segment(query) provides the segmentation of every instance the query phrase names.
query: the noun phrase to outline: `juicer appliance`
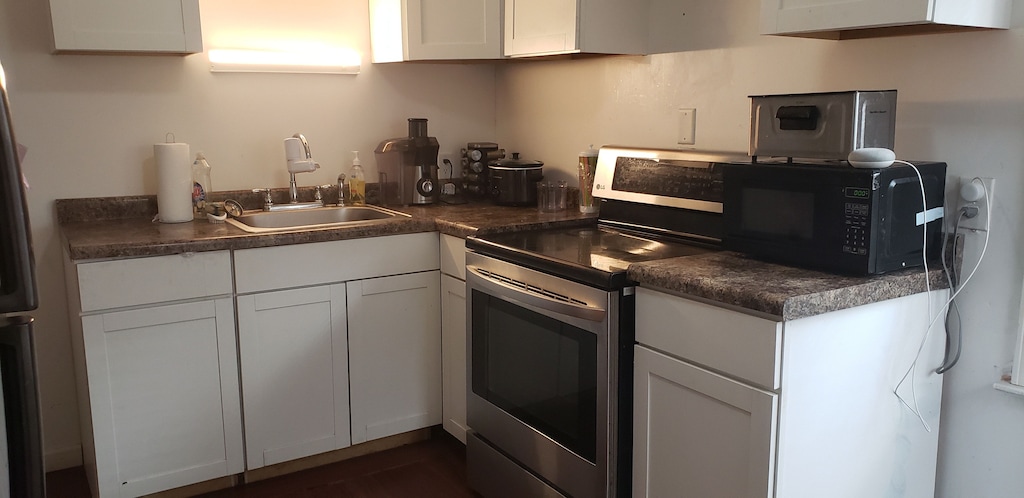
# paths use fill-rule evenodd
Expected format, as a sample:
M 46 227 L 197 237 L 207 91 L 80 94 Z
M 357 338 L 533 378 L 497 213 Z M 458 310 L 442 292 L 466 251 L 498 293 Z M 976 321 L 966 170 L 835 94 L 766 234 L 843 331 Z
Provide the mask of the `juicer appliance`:
M 429 204 L 434 203 L 439 199 L 438 164 L 439 145 L 436 138 L 427 136 L 427 118 L 408 118 L 409 136 L 387 139 L 381 142 L 374 151 L 377 164 L 382 206 Z

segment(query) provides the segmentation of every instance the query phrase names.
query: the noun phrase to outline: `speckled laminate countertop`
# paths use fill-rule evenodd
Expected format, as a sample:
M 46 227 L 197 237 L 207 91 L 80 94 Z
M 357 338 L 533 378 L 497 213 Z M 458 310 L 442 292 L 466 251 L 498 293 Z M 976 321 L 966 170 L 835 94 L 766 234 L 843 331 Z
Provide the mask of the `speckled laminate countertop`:
M 203 221 L 169 224 L 151 221 L 156 209 L 155 196 L 57 200 L 57 212 L 63 240 L 72 260 L 82 260 L 146 256 L 230 249 L 238 249 L 432 231 L 460 237 L 481 233 L 591 224 L 595 222 L 593 215 L 582 215 L 572 210 L 556 213 L 540 213 L 536 209 L 498 206 L 489 203 L 445 204 L 399 208 L 412 216 L 361 226 L 252 234 L 228 224 Z M 763 262 L 738 253 L 724 251 L 634 264 L 629 267 L 628 276 L 641 286 L 673 292 L 729 306 L 791 320 L 918 293 L 925 291 L 923 271 L 915 269 L 868 277 L 843 276 Z M 944 288 L 946 284 L 939 269 L 932 269 L 929 275 L 932 288 Z
M 628 276 L 644 286 L 696 297 L 718 303 L 763 313 L 786 320 L 792 320 L 919 293 L 927 291 L 923 269 L 919 268 L 866 277 L 844 276 L 764 262 L 736 252 L 724 251 L 692 256 L 634 264 L 629 267 Z M 940 268 L 929 268 L 929 282 L 932 289 L 948 287 Z
M 584 215 L 572 210 L 553 213 L 541 213 L 535 208 L 499 206 L 481 202 L 454 205 L 444 204 L 395 208 L 412 216 L 379 221 L 367 225 L 259 233 L 249 233 L 227 223 L 213 223 L 203 220 L 181 223 L 161 223 L 152 221 L 156 211 L 155 196 L 111 198 L 65 199 L 57 201 L 58 220 L 64 244 L 72 260 L 82 260 L 148 256 L 230 249 L 239 249 L 435 231 L 463 238 L 479 231 L 504 231 L 590 224 L 594 223 L 594 215 Z

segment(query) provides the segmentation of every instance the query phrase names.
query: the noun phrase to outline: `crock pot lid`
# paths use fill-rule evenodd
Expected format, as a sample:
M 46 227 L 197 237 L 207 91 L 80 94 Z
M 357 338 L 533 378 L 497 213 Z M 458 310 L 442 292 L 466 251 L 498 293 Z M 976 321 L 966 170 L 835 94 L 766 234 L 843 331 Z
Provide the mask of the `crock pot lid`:
M 533 168 L 543 166 L 543 162 L 534 160 L 523 160 L 519 158 L 519 152 L 512 152 L 512 158 L 508 159 L 503 159 L 496 161 L 495 165 L 500 167 L 515 168 Z
M 507 171 L 518 171 L 539 170 L 543 170 L 542 165 L 521 164 L 519 165 L 514 165 L 492 166 L 488 167 L 492 170 Z

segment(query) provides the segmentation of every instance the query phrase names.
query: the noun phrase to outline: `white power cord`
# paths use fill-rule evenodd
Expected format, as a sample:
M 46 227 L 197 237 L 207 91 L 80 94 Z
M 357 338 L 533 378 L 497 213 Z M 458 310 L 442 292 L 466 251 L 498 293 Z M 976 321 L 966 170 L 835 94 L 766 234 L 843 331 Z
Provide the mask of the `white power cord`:
M 953 293 L 933 316 L 932 309 L 927 261 L 927 218 L 925 217 L 923 225 L 924 239 L 922 246 L 922 254 L 928 304 L 928 314 L 929 322 L 913 361 L 893 391 L 897 398 L 919 419 L 926 431 L 931 432 L 931 427 L 925 420 L 919 407 L 916 392 L 916 367 L 925 346 L 931 330 L 939 317 L 943 315 L 948 307 L 959 294 L 977 271 L 984 257 L 989 241 L 991 221 L 991 205 L 989 192 L 983 181 L 976 176 L 972 181 L 980 183 L 984 191 L 984 197 L 986 201 L 986 235 L 981 254 L 973 269 Z M 923 212 L 927 212 L 927 205 L 922 176 L 916 166 L 906 161 L 896 160 L 896 162 L 910 166 L 915 170 L 920 182 Z M 906 380 L 910 377 L 913 407 L 898 393 L 899 389 Z
M 928 325 L 914 359 L 907 371 L 893 390 L 898 399 L 917 416 L 927 432 L 931 432 L 931 428 L 921 413 L 916 393 L 916 366 L 926 343 L 932 327 L 933 320 Z M 930 292 L 930 283 L 927 253 L 927 240 L 928 236 L 927 227 L 928 222 L 927 215 L 928 210 L 926 194 L 924 188 L 923 178 L 918 168 L 910 162 L 895 159 L 894 162 L 910 166 L 918 176 L 922 205 L 922 260 L 924 268 L 924 277 L 926 289 L 926 298 L 928 305 L 927 318 L 932 318 L 932 306 Z M 907 379 L 910 376 L 913 407 L 899 394 L 899 389 Z

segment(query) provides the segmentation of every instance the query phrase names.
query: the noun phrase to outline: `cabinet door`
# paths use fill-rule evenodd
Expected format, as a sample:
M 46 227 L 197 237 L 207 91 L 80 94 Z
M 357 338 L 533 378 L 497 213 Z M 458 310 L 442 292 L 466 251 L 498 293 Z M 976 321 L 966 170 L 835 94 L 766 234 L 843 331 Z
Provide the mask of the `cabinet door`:
M 441 423 L 440 279 L 438 270 L 395 276 L 348 282 L 349 336 L 352 429 L 352 443 L 359 443 Z
M 369 7 L 373 63 L 418 60 L 501 59 L 501 9 L 500 0 L 369 0 Z
M 50 0 L 50 10 L 56 51 L 168 52 L 173 53 L 194 53 L 203 51 L 198 0 Z
M 930 9 L 931 0 L 762 0 L 762 18 L 761 33 L 767 34 L 873 26 L 892 24 L 903 24 L 924 20 Z
M 769 497 L 773 495 L 774 453 L 777 416 L 777 395 L 751 387 L 637 345 L 635 359 L 633 497 L 691 496 Z
M 238 296 L 239 337 L 247 468 L 252 469 L 349 446 L 348 375 L 346 335 L 345 284 L 332 285 Z
M 577 17 L 578 0 L 505 0 L 504 41 L 504 51 L 506 56 L 517 56 L 565 53 L 578 51 L 577 34 Z
M 1009 19 L 1009 3 L 1005 0 L 975 0 L 971 1 L 953 0 L 762 0 L 761 34 L 777 34 L 933 23 L 954 25 L 1007 28 Z
M 499 0 L 407 0 L 407 22 L 408 60 L 471 59 L 493 59 L 501 57 L 501 21 Z
M 85 436 L 95 442 L 96 485 L 101 496 L 138 496 L 238 473 L 243 470 L 242 439 L 233 313 L 231 299 L 221 299 L 86 316 L 82 320 L 89 403 L 93 433 Z
M 467 336 L 466 283 L 447 275 L 441 275 L 441 313 L 442 323 L 441 327 L 442 361 L 442 401 L 443 427 L 465 444 L 467 427 L 466 421 L 467 413 Z
M 465 243 L 465 239 L 443 234 L 440 237 L 440 269 L 442 273 L 452 276 L 463 281 L 466 279 L 465 262 L 466 248 Z

